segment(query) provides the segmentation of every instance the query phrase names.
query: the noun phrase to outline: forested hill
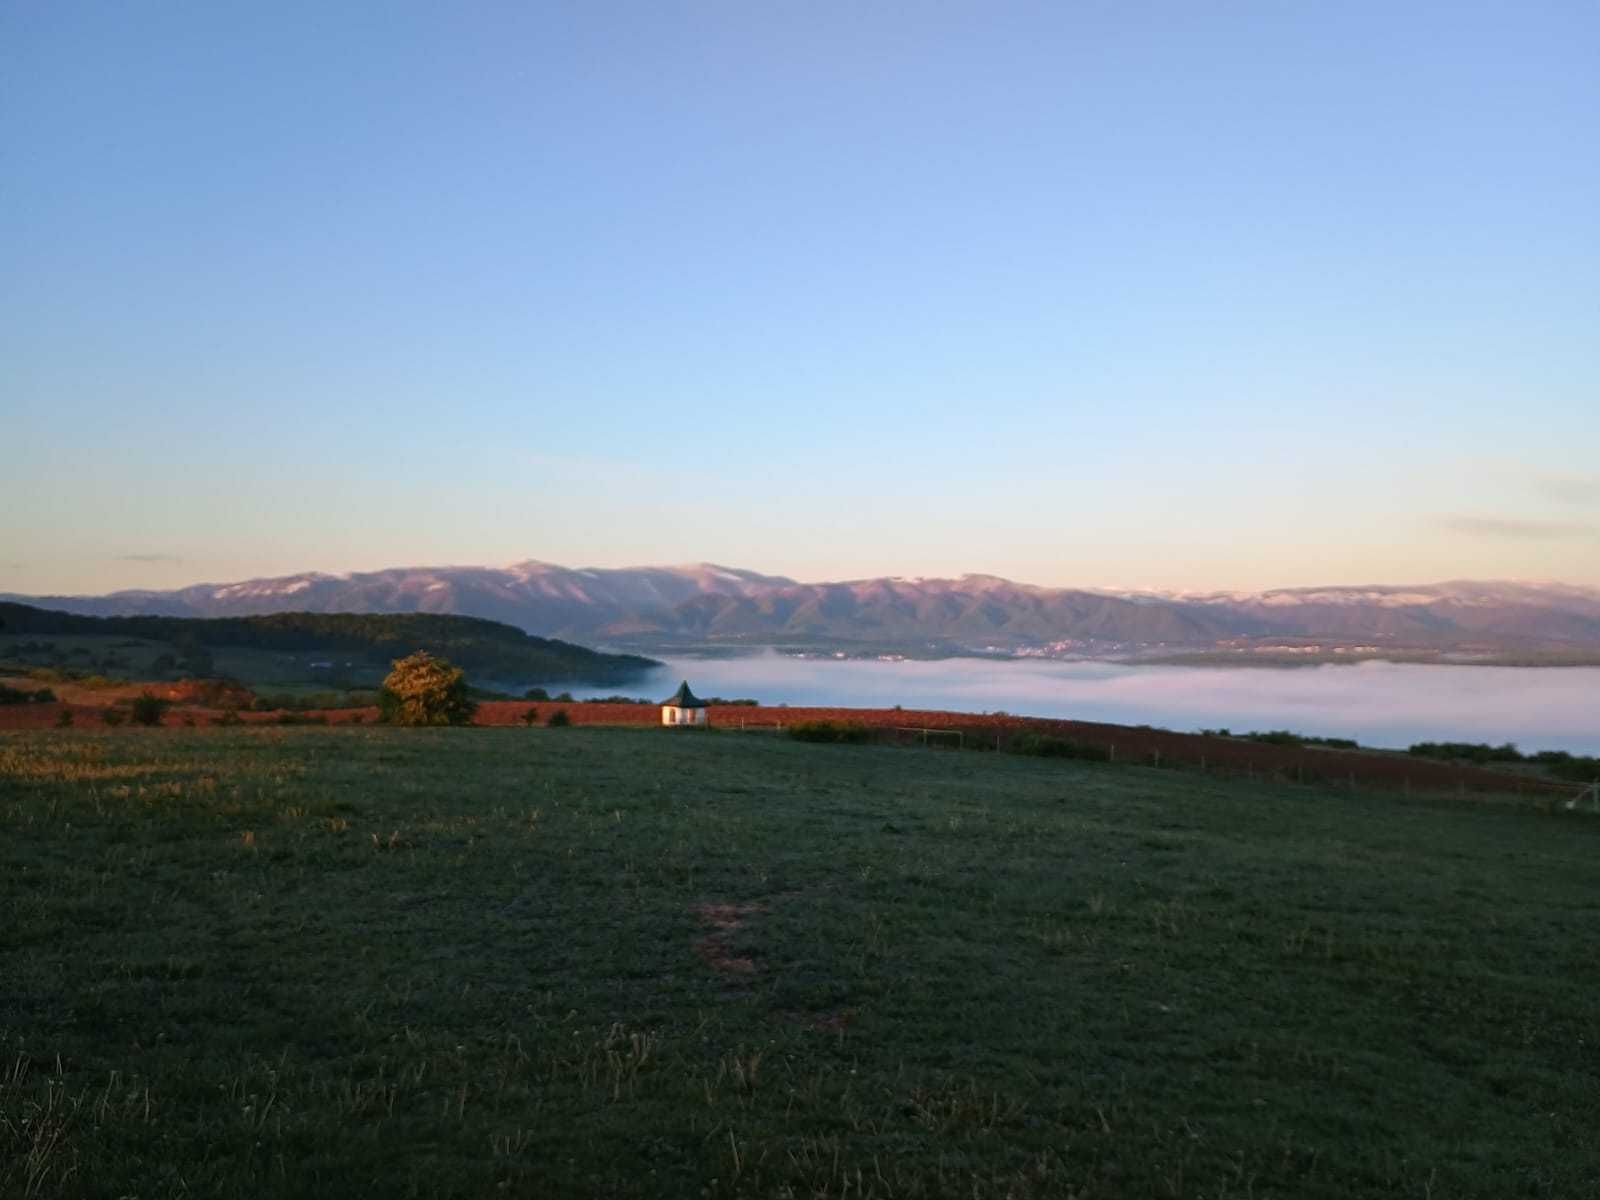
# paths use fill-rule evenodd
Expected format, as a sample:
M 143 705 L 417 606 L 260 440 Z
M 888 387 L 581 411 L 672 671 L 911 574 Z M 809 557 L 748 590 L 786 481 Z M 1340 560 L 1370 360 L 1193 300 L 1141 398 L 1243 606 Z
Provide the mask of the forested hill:
M 115 637 L 165 643 L 208 650 L 251 649 L 285 653 L 334 655 L 375 667 L 419 649 L 448 658 L 475 679 L 527 682 L 560 681 L 618 684 L 635 680 L 657 665 L 654 660 L 636 655 L 607 654 L 562 641 L 532 636 L 510 625 L 479 618 L 421 613 L 375 614 L 287 612 L 245 617 L 193 618 L 154 616 L 90 617 L 0 601 L 0 635 Z

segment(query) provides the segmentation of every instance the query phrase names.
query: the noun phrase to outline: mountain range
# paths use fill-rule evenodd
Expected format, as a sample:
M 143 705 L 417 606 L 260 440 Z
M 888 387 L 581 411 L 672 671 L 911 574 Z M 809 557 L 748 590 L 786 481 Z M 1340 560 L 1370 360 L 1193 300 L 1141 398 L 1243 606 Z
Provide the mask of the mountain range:
M 418 567 L 343 574 L 312 573 L 161 591 L 122 591 L 103 596 L 6 596 L 13 600 L 86 615 L 238 616 L 289 611 L 363 613 L 417 612 L 466 615 L 505 622 L 537 635 L 637 649 L 767 645 L 834 653 L 1021 654 L 1065 656 L 1240 655 L 1297 660 L 1324 655 L 1368 657 L 1401 655 L 1600 662 L 1600 590 L 1565 584 L 1461 581 L 1415 586 L 1289 588 L 1255 592 L 1140 592 L 1032 586 L 982 574 L 942 579 L 890 577 L 816 584 L 709 564 L 668 567 L 576 569 L 530 560 L 507 567 Z

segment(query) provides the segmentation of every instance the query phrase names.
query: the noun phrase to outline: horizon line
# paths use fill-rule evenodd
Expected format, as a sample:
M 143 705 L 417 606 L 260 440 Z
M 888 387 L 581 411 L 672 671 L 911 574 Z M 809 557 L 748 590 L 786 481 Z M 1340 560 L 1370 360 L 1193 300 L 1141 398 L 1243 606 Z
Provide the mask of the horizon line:
M 1301 592 L 1401 591 L 1469 585 L 1477 586 L 1500 585 L 1559 588 L 1600 593 L 1600 586 L 1552 578 L 1478 577 L 1459 576 L 1428 581 L 1276 585 L 1264 587 L 1136 587 L 1108 584 L 1038 584 L 984 571 L 969 571 L 958 574 L 889 574 L 807 580 L 702 560 L 667 564 L 636 564 L 620 567 L 572 567 L 533 557 L 495 565 L 483 563 L 444 563 L 388 566 L 362 570 L 325 571 L 316 569 L 277 575 L 260 575 L 230 580 L 202 580 L 170 587 L 130 587 L 101 592 L 3 592 L 0 596 L 24 601 L 30 599 L 105 599 L 118 596 L 171 594 L 201 588 L 224 588 L 307 579 L 342 580 L 399 572 L 456 571 L 506 572 L 529 566 L 576 574 L 709 570 L 796 586 L 826 587 L 879 582 L 930 583 L 958 583 L 968 580 L 991 580 L 1038 591 L 1070 591 L 1159 598 L 1195 598 Z

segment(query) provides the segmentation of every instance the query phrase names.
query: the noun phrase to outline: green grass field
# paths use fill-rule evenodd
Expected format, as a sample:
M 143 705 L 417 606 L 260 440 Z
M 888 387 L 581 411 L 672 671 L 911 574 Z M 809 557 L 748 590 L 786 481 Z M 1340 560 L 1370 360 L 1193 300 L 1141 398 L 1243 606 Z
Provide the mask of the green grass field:
M 1600 820 L 1516 806 L 1217 781 L 1185 773 L 886 747 L 806 745 L 768 737 L 596 729 L 383 730 L 360 727 L 0 736 L 0 1195 L 1348 1197 L 1600 1197 Z

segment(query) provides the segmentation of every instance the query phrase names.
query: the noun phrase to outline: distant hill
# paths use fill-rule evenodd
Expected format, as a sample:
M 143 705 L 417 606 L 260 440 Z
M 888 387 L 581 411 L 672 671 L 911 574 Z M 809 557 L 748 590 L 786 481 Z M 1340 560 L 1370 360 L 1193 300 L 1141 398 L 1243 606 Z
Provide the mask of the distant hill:
M 1600 661 L 1600 590 L 1557 584 L 1457 582 L 1415 586 L 1300 588 L 1259 592 L 1149 593 L 1031 586 L 981 574 L 951 579 L 880 578 L 815 584 L 712 565 L 615 569 L 574 569 L 532 561 L 505 568 L 463 567 L 407 568 L 345 575 L 309 574 L 158 592 L 122 592 L 102 597 L 35 597 L 29 602 L 94 615 L 144 613 L 212 617 L 299 610 L 324 613 L 460 613 L 504 622 L 538 634 L 650 650 L 712 645 L 769 644 L 860 652 L 899 649 L 920 653 L 1139 654 L 1216 651 L 1313 655 L 1325 652 L 1526 657 L 1531 661 Z
M 658 664 L 641 656 L 602 653 L 562 641 L 532 636 L 510 625 L 474 617 L 418 613 L 376 614 L 285 612 L 253 616 L 200 618 L 153 615 L 98 617 L 50 610 L 16 603 L 0 603 L 0 633 L 9 640 L 59 637 L 133 640 L 171 645 L 175 657 L 214 657 L 230 651 L 258 651 L 305 660 L 320 656 L 343 674 L 368 675 L 385 670 L 391 660 L 420 649 L 442 656 L 465 669 L 474 682 L 622 684 L 640 678 Z

